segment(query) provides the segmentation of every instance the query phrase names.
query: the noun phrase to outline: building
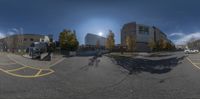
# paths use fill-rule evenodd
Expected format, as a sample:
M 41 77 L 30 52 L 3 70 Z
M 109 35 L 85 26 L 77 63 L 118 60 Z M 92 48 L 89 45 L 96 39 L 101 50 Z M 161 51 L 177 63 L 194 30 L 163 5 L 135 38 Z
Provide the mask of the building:
M 175 45 L 176 49 L 181 50 L 187 49 L 188 48 L 186 44 L 182 45 L 177 45 L 176 46 Z
M 155 42 L 159 42 L 160 39 L 162 39 L 166 42 L 170 43 L 170 44 L 174 45 L 167 37 L 167 35 L 161 31 L 161 30 L 154 26 L 149 26 L 141 24 L 137 24 L 136 22 L 130 22 L 132 23 L 128 23 L 123 26 L 121 30 L 121 44 L 124 46 L 126 46 L 126 37 L 130 35 L 134 37 L 136 41 L 136 44 L 135 51 L 149 51 L 151 50 L 148 45 L 149 43 L 149 41 L 153 40 Z
M 21 49 L 23 50 L 27 48 L 34 42 L 39 42 L 43 41 L 47 42 L 49 41 L 48 36 L 37 34 L 16 34 L 14 35 L 13 35 L 0 39 L 1 51 L 2 49 L 5 50 L 9 50 L 9 51 L 17 49 Z
M 101 36 L 99 36 L 95 34 L 88 33 L 85 37 L 85 45 L 88 46 L 96 46 L 97 44 L 98 42 L 100 46 L 105 46 L 106 40 L 106 38 Z
M 188 48 L 191 49 L 195 49 L 200 50 L 200 39 L 198 39 L 187 43 Z

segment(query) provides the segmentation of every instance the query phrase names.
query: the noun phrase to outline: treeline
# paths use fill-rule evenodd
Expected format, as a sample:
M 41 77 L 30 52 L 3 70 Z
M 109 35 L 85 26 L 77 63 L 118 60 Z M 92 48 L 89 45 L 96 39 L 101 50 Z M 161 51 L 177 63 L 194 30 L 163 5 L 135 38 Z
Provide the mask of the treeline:
M 175 50 L 175 45 L 173 45 L 169 42 L 165 41 L 164 39 L 160 39 L 160 40 L 156 42 L 152 39 L 151 38 L 148 42 L 148 47 L 149 47 L 151 51 L 166 51 Z M 125 40 L 126 46 L 126 50 L 129 51 L 134 51 L 136 47 L 136 39 L 133 35 L 130 35 L 126 36 Z
M 158 39 L 160 40 L 156 42 L 154 40 L 150 40 L 148 43 L 148 45 L 152 52 L 153 51 L 166 51 L 175 50 L 176 49 L 174 44 L 173 46 L 170 42 L 168 42 L 161 38 L 162 39 Z

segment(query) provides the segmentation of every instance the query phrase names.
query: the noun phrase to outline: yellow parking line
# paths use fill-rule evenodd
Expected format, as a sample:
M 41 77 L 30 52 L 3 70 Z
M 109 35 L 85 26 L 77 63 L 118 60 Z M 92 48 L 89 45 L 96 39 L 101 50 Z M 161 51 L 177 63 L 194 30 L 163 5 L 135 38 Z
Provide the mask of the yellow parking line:
M 56 71 L 53 71 L 55 70 L 49 69 L 50 72 L 43 74 L 36 76 L 39 77 L 46 76 L 51 74 Z
M 5 71 L 11 72 L 16 71 L 27 68 L 27 67 L 24 66 L 19 68 L 8 70 Z
M 7 63 L 3 64 L 5 63 L 0 63 L 0 65 L 12 65 L 17 63 Z
M 37 76 L 42 72 L 42 69 L 40 69 L 37 73 L 37 74 L 34 75 Z
M 200 67 L 196 65 L 196 64 L 191 61 L 191 58 L 190 60 L 187 56 L 187 58 L 193 66 L 197 67 L 196 68 L 200 69 Z
M 9 55 L 7 55 L 9 59 L 10 59 L 16 63 L 12 63 L 15 64 L 19 64 L 23 66 L 23 67 L 18 68 L 9 70 L 7 70 L 0 68 L 0 72 L 1 71 L 8 74 L 12 76 L 24 78 L 35 78 L 49 75 L 55 72 L 54 70 L 50 69 L 50 67 L 46 68 L 39 68 L 31 66 L 26 66 L 26 65 L 19 62 L 9 57 Z M 37 70 L 39 71 L 35 74 L 31 75 L 26 75 L 14 73 L 14 71 L 16 71 L 21 70 L 26 68 L 30 68 L 31 69 Z M 52 65 L 50 66 L 52 66 L 59 63 L 60 62 L 64 60 L 63 58 L 62 60 L 61 60 L 57 62 Z M 49 71 L 45 73 L 42 73 L 43 69 L 45 71 Z
M 10 72 L 7 71 L 0 68 L 0 72 L 1 71 L 8 74 L 16 77 L 27 78 L 35 78 L 49 75 L 55 71 L 50 69 L 49 70 L 50 72 L 44 74 L 38 75 L 40 74 L 36 75 L 23 75 Z M 41 69 L 41 71 L 42 71 L 42 70 Z

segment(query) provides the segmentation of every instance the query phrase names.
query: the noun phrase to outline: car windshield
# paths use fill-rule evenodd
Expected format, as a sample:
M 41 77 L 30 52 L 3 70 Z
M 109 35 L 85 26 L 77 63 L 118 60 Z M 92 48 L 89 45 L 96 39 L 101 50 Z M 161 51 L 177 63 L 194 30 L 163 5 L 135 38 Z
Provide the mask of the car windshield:
M 0 0 L 0 99 L 200 99 L 200 6 L 200 0 Z

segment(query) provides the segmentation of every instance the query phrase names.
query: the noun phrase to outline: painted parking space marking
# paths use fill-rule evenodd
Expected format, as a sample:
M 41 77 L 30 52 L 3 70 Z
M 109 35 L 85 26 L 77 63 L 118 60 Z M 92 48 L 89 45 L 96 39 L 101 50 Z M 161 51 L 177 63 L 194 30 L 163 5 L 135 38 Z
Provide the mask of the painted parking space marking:
M 46 76 L 51 74 L 56 71 L 52 70 L 53 69 L 35 69 L 25 66 L 18 68 L 9 70 L 5 70 L 1 68 L 0 67 L 0 71 L 1 71 L 12 76 L 26 78 L 33 78 L 45 76 Z M 35 74 L 28 75 L 15 73 L 15 71 L 25 70 L 27 68 L 35 70 L 37 70 L 39 71 Z M 43 71 L 49 71 L 45 73 L 40 73 Z
M 200 69 L 200 54 L 199 56 L 200 53 L 196 54 L 190 55 L 187 57 L 187 59 L 192 65 L 198 69 Z
M 7 62 L 1 63 L 0 64 L 0 72 L 4 72 L 6 74 L 17 77 L 26 78 L 34 78 L 47 76 L 55 72 L 52 68 L 51 70 L 51 67 L 56 65 L 63 61 L 64 61 L 65 58 L 63 58 L 48 66 L 28 66 L 23 63 L 20 62 L 12 58 L 8 55 L 6 55 L 10 61 L 6 63 Z
M 37 76 L 42 72 L 42 69 L 40 69 L 37 73 L 37 74 L 34 75 Z
M 35 78 L 40 77 L 47 76 L 55 72 L 55 71 L 49 68 L 45 68 L 43 69 L 38 67 L 26 66 L 26 65 L 19 62 L 10 58 L 9 59 L 13 62 L 7 63 L 1 63 L 0 66 L 0 71 L 1 71 L 9 75 L 17 77 L 26 78 Z M 19 65 L 18 67 L 14 66 L 16 67 L 11 66 L 13 67 L 11 68 L 8 67 L 12 65 L 16 65 L 15 64 Z M 36 73 L 34 72 L 35 70 L 36 72 Z M 26 74 L 23 74 L 24 73 Z
M 12 63 L 0 63 L 0 65 L 11 65 L 18 64 L 14 62 Z
M 200 60 L 200 59 L 190 59 L 193 60 Z
M 6 71 L 11 72 L 17 71 L 25 68 L 28 68 L 24 66 L 19 68 L 8 70 Z
M 198 67 L 195 63 L 193 63 L 191 59 L 187 57 L 187 61 L 188 59 L 190 63 L 197 68 L 200 69 L 199 65 Z

